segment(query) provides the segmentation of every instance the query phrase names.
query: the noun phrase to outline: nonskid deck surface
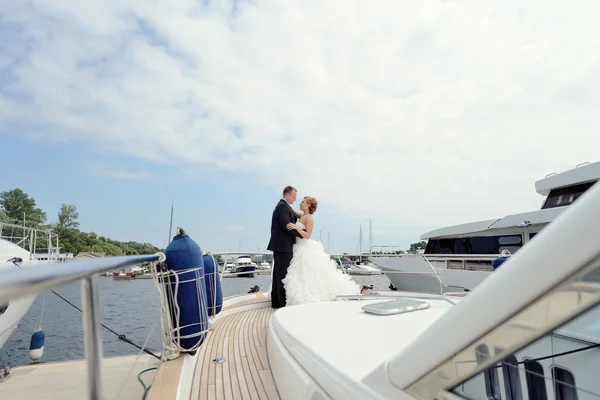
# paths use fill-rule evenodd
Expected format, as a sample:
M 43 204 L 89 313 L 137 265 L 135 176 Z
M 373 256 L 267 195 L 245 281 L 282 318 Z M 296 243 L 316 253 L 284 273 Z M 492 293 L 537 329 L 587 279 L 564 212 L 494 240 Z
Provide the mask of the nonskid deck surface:
M 59 400 L 86 399 L 88 394 L 86 360 L 78 360 L 78 361 L 43 363 L 20 366 L 12 369 L 10 378 L 0 384 L 0 399 L 22 400 L 29 399 L 46 399 Z M 104 358 L 102 362 L 102 388 L 104 396 L 108 399 L 116 398 L 120 392 L 120 399 L 140 399 L 143 394 L 143 387 L 137 379 L 138 374 L 145 369 L 157 366 L 158 360 L 149 355 L 143 354 L 138 357 L 136 355 Z M 143 374 L 142 378 L 147 385 L 151 384 L 156 370 L 152 370 Z
M 198 359 L 191 398 L 195 400 L 230 399 L 279 399 L 267 358 L 266 343 L 266 336 L 270 318 L 275 310 L 269 306 L 270 301 L 261 293 L 257 293 L 255 298 L 233 304 L 223 308 L 229 310 L 241 307 L 264 303 L 264 307 L 247 310 L 241 310 L 217 320 L 201 350 Z M 222 358 L 221 362 L 212 362 Z

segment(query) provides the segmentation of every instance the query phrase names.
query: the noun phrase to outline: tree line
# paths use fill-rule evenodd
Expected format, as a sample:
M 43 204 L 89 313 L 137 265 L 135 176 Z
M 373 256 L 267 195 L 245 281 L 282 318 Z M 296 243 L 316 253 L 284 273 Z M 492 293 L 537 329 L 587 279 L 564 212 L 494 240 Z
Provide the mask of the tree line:
M 46 213 L 37 206 L 35 199 L 21 189 L 16 188 L 11 190 L 0 192 L 0 222 L 41 229 L 49 229 L 59 237 L 59 245 L 61 253 L 72 253 L 76 255 L 82 252 L 97 252 L 104 253 L 109 256 L 153 254 L 164 250 L 149 243 L 142 243 L 134 241 L 123 242 L 100 236 L 93 232 L 83 232 L 79 230 L 79 213 L 74 205 L 62 204 L 55 222 L 48 223 Z M 45 238 L 39 238 L 37 248 L 48 248 Z M 0 233 L 5 236 L 5 231 Z

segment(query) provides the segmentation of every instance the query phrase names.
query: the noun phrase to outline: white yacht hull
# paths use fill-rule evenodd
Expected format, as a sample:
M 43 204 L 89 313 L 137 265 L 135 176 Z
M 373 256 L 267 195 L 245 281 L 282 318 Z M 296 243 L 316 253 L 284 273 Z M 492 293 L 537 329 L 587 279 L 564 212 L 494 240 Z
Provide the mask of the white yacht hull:
M 37 297 L 34 295 L 11 300 L 8 304 L 0 304 L 0 348 L 2 348 L 10 336 L 17 327 L 21 319 L 28 311 Z M 25 268 L 30 265 L 47 262 L 38 260 L 30 261 L 32 256 L 30 252 L 4 239 L 0 239 L 0 269 L 4 270 L 8 269 Z M 23 261 L 18 268 L 14 263 L 7 261 L 15 257 L 21 258 Z
M 309 399 L 313 398 L 327 400 L 331 400 L 331 398 L 321 390 L 319 386 L 297 362 L 287 350 L 279 338 L 271 320 L 267 337 L 267 352 L 269 356 L 269 363 L 279 394 L 282 399 L 299 400 Z
M 29 310 L 36 298 L 36 296 L 30 296 L 10 301 L 7 309 L 0 317 L 0 348 L 2 348 L 10 336 L 17 327 L 21 319 Z
M 446 267 L 445 263 L 437 261 L 427 262 L 423 255 L 407 255 L 398 257 L 374 257 L 370 260 L 376 264 L 387 277 L 397 290 L 403 291 L 424 292 L 429 293 L 452 292 L 468 290 L 472 290 L 491 274 L 491 271 L 480 270 L 452 269 Z
M 384 299 L 371 298 L 360 301 L 335 301 L 287 306 L 276 311 L 271 318 L 267 335 L 267 352 L 271 371 L 281 399 L 358 400 L 366 399 L 381 400 L 385 398 L 408 399 L 401 392 L 389 397 L 380 395 L 363 382 L 364 378 L 386 358 L 420 334 L 431 324 L 453 307 L 452 303 L 440 298 L 431 297 L 428 301 L 434 305 L 425 311 L 385 316 L 378 316 L 366 313 L 361 309 L 364 305 L 377 303 Z

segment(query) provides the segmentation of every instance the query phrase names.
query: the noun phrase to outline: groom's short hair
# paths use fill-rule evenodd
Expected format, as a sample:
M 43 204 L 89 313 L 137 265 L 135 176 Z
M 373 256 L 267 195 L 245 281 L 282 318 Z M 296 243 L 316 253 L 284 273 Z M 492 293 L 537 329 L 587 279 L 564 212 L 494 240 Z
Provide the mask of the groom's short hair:
M 286 194 L 291 193 L 298 190 L 292 186 L 288 185 L 283 190 L 283 196 L 288 195 Z

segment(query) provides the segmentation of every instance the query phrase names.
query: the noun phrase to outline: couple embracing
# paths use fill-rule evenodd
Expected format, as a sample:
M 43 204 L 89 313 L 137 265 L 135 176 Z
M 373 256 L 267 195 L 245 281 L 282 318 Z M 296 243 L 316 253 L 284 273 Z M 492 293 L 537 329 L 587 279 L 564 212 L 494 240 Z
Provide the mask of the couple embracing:
M 361 293 L 359 286 L 351 280 L 349 276 L 338 270 L 335 264 L 324 250 L 322 243 L 311 238 L 315 223 L 313 217 L 318 205 L 317 200 L 312 197 L 304 197 L 299 207 L 300 212 L 293 209 L 292 204 L 296 201 L 297 191 L 293 186 L 286 186 L 283 191 L 283 197 L 279 202 L 273 212 L 271 227 L 271 238 L 267 250 L 273 251 L 274 264 L 272 269 L 271 300 L 273 309 L 291 305 L 333 300 L 337 295 L 352 295 Z

